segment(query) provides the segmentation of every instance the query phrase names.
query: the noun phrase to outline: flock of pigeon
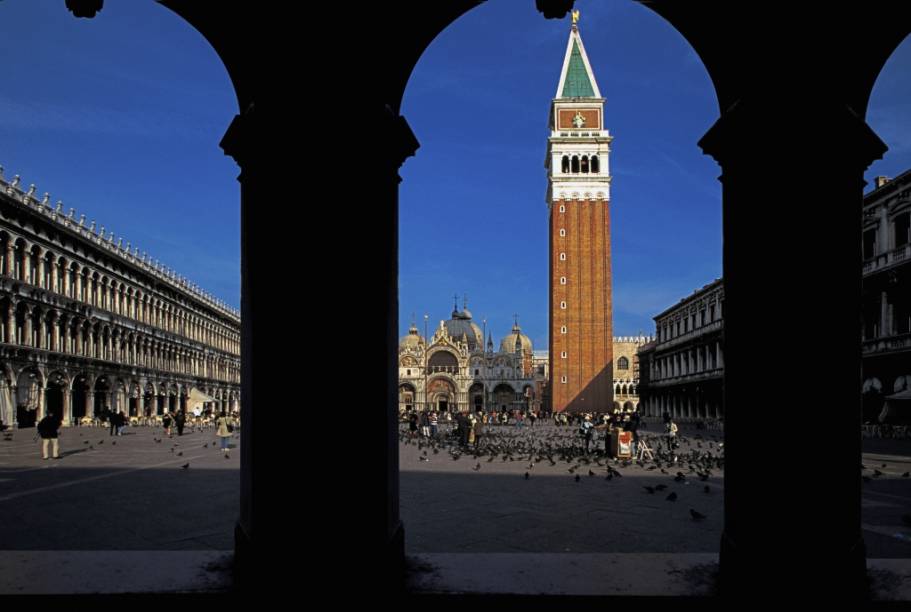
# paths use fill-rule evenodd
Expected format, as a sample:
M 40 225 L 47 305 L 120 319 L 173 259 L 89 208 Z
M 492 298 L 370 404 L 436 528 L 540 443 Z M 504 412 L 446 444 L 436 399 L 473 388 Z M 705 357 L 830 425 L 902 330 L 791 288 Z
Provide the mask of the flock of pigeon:
M 93 443 L 89 440 L 83 440 L 83 445 L 87 446 L 87 450 L 95 450 L 96 446 L 101 447 L 105 442 L 105 438 Z M 171 453 L 178 457 L 183 457 L 183 451 L 177 449 L 182 445 L 178 442 L 173 442 L 170 449 Z M 13 441 L 13 430 L 7 430 L 3 432 L 3 441 Z M 217 443 L 213 441 L 214 442 L 202 444 L 202 448 L 209 448 L 210 444 L 213 449 L 218 448 Z M 154 444 L 163 444 L 164 438 L 160 438 L 153 435 Z M 189 462 L 180 466 L 180 469 L 187 470 L 190 466 Z M 111 439 L 110 446 L 117 446 L 117 439 Z M 224 453 L 224 459 L 230 459 L 230 453 Z M 235 433 L 232 437 L 236 439 L 239 436 Z M 79 432 L 79 437 L 83 437 L 83 432 Z
M 662 437 L 640 431 L 640 437 L 652 450 L 652 458 L 617 459 L 605 456 L 602 443 L 598 449 L 592 444 L 587 454 L 584 441 L 576 428 L 544 426 L 520 430 L 510 427 L 491 427 L 480 436 L 476 445 L 460 446 L 458 437 L 442 430 L 436 438 L 413 437 L 406 425 L 399 433 L 400 444 L 417 446 L 419 462 L 428 462 L 448 458 L 454 462 L 468 456 L 476 464 L 471 470 L 478 472 L 482 471 L 484 463 L 526 461 L 523 479 L 530 480 L 536 464 L 555 466 L 563 463 L 576 483 L 583 481 L 581 473 L 587 470 L 588 477 L 594 477 L 601 473 L 606 481 L 623 477 L 623 470 L 651 472 L 657 471 L 676 484 L 688 484 L 693 481 L 706 482 L 717 472 L 724 472 L 724 443 L 716 436 L 677 436 L 678 446 L 670 453 Z M 643 494 L 649 495 L 662 494 L 671 484 L 643 485 Z M 691 508 L 690 515 L 695 522 L 705 519 L 705 515 Z M 664 499 L 669 502 L 675 502 L 679 495 L 671 490 Z M 707 484 L 703 484 L 703 494 L 711 494 L 714 490 Z

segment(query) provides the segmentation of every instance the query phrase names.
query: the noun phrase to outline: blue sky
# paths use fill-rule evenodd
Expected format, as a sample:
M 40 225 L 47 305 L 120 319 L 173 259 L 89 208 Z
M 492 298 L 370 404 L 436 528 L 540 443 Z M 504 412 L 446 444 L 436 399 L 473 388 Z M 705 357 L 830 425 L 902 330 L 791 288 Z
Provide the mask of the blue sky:
M 531 1 L 491 0 L 460 18 L 431 44 L 412 73 L 401 110 L 422 145 L 415 157 L 407 159 L 400 172 L 400 335 L 406 335 L 413 312 L 423 335 L 423 314 L 430 314 L 430 331 L 451 314 L 454 294 L 468 293 L 468 305 L 479 325 L 485 316 L 496 342 L 511 329 L 513 312 L 537 349 L 548 348 L 548 238 L 545 158 L 549 107 L 555 95 L 571 20 L 544 20 Z M 721 169 L 695 145 L 720 115 L 708 75 L 688 43 L 661 18 L 635 2 L 620 0 L 578 1 L 581 34 L 602 95 L 606 98 L 605 123 L 614 138 L 611 156 L 611 214 L 615 335 L 654 334 L 653 316 L 721 275 Z M 879 174 L 893 176 L 911 167 L 911 43 L 905 41 L 877 80 L 867 121 L 890 147 L 890 152 L 867 173 L 868 180 Z
M 4 24 L 0 55 L 4 58 L 0 105 L 0 163 L 8 180 L 18 173 L 24 186 L 35 183 L 39 197 L 49 191 L 52 204 L 61 199 L 64 205 L 111 231 L 235 308 L 240 307 L 239 168 L 217 145 L 238 108 L 226 69 L 204 38 L 176 15 L 151 0 L 108 0 L 95 19 L 75 19 L 65 8 L 63 0 L 7 0 L 0 3 L 0 20 Z

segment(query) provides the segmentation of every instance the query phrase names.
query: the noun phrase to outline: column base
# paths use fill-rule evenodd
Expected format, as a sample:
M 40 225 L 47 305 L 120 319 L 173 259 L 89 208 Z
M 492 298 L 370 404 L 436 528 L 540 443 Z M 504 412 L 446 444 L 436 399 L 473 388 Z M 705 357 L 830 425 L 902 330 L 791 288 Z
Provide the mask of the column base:
M 871 596 L 870 582 L 867 574 L 865 545 L 861 535 L 849 549 L 842 552 L 808 548 L 809 542 L 795 542 L 795 538 L 784 537 L 761 549 L 747 549 L 739 546 L 726 530 L 722 534 L 719 561 L 718 593 L 722 598 L 741 599 L 748 594 L 758 599 L 778 597 L 787 592 L 791 598 L 802 599 L 845 601 L 868 601 Z
M 387 542 L 385 558 L 386 557 L 387 578 L 384 584 L 388 585 L 388 592 L 392 595 L 402 595 L 405 591 L 405 561 L 404 530 L 403 523 L 399 521 L 393 533 Z
M 250 592 L 254 589 L 255 585 L 253 550 L 253 543 L 239 521 L 235 524 L 234 537 L 235 545 L 234 550 L 233 573 L 233 589 L 240 593 Z

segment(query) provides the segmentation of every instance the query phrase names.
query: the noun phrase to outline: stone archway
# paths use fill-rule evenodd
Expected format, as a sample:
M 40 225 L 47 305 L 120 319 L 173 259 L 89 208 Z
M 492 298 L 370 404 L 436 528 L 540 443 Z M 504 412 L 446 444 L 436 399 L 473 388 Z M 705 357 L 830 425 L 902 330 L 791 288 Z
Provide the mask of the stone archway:
M 458 411 L 458 406 L 457 401 L 456 386 L 454 382 L 448 378 L 442 376 L 431 379 L 428 384 L 427 395 L 430 409 L 441 412 Z
M 413 384 L 407 383 L 399 384 L 399 410 L 407 412 L 413 410 L 415 406 L 416 390 Z

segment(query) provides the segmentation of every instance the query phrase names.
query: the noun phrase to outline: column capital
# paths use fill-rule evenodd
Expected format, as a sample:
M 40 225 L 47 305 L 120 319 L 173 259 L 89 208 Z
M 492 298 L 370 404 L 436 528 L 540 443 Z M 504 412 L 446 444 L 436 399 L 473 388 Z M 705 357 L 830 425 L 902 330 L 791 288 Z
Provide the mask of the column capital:
M 405 118 L 395 113 L 390 106 L 386 105 L 382 110 L 381 129 L 381 142 L 386 144 L 384 155 L 386 164 L 397 172 L 407 158 L 415 155 L 420 144 Z
M 778 157 L 809 157 L 829 154 L 849 157 L 862 172 L 875 160 L 881 159 L 888 148 L 870 126 L 846 104 L 833 102 L 823 94 L 818 98 L 797 101 L 786 105 L 781 101 L 759 98 L 749 101 L 739 100 L 726 110 L 697 143 L 704 153 L 713 157 L 728 173 L 737 158 L 755 158 L 756 150 L 773 149 Z M 838 146 L 827 149 L 826 144 L 838 142 Z
M 247 165 L 253 163 L 255 156 L 252 140 L 255 133 L 255 106 L 251 103 L 242 113 L 235 116 L 229 125 L 219 144 L 225 154 L 233 158 L 243 172 Z

